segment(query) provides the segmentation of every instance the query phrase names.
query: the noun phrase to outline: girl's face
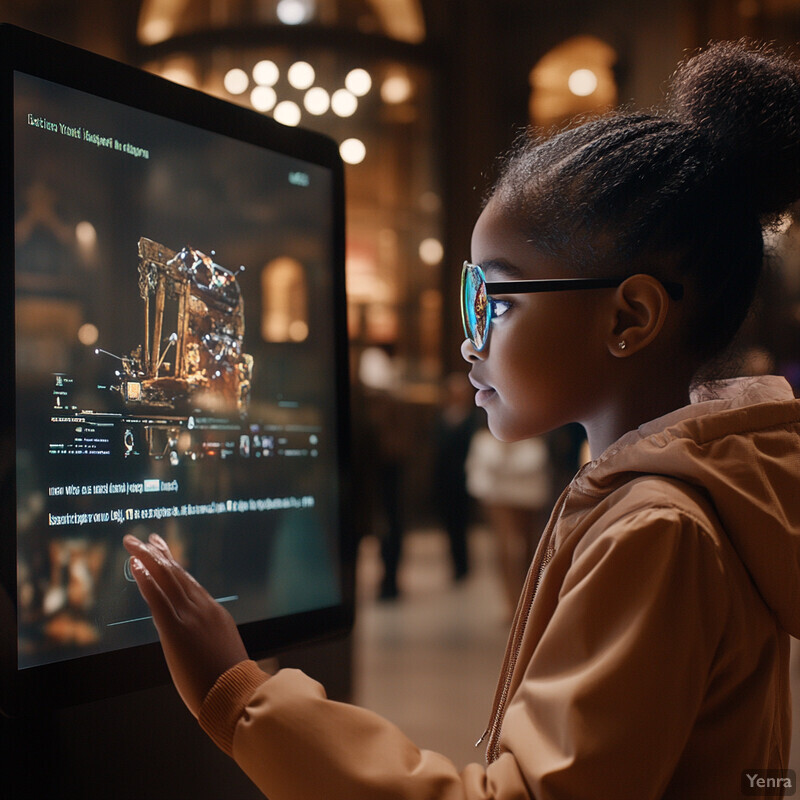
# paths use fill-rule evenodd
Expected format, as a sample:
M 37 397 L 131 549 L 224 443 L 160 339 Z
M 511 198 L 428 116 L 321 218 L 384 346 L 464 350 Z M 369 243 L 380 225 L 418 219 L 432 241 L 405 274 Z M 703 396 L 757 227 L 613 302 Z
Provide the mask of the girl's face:
M 585 422 L 601 414 L 608 401 L 604 375 L 613 360 L 605 344 L 615 319 L 609 302 L 613 289 L 533 294 L 493 295 L 494 311 L 488 343 L 479 353 L 467 339 L 462 346 L 462 356 L 471 364 L 470 379 L 477 391 L 475 402 L 486 410 L 490 430 L 499 440 L 512 441 L 539 435 L 569 422 Z M 488 281 L 579 277 L 554 258 L 542 255 L 503 214 L 499 204 L 492 200 L 485 208 L 473 231 L 471 260 L 483 268 Z

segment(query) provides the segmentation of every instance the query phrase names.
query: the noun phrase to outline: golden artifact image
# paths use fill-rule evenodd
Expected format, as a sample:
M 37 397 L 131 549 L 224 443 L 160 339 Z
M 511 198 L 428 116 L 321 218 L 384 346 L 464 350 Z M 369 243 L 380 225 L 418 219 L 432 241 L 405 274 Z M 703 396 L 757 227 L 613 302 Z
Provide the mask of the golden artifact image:
M 218 412 L 236 411 L 243 415 L 247 409 L 253 365 L 252 355 L 242 352 L 244 332 L 244 304 L 237 276 L 245 267 L 240 267 L 235 273 L 215 263 L 211 257 L 190 246 L 174 251 L 143 236 L 138 242 L 139 264 L 139 292 L 144 304 L 143 342 L 121 359 L 123 369 L 118 372 L 119 383 L 113 388 L 121 393 L 127 405 L 184 411 L 189 407 Z

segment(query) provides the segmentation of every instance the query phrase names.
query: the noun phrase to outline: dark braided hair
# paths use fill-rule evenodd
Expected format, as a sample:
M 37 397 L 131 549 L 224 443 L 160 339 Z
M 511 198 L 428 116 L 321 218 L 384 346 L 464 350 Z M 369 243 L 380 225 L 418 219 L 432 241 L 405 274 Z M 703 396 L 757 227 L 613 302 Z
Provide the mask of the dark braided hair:
M 612 113 L 540 140 L 527 133 L 505 159 L 489 198 L 498 203 L 538 250 L 562 260 L 580 273 L 612 275 L 648 274 L 685 283 L 688 318 L 686 344 L 700 365 L 717 356 L 730 344 L 753 302 L 764 260 L 763 228 L 800 197 L 800 67 L 793 60 L 762 45 L 740 42 L 718 42 L 683 63 L 672 78 L 666 109 L 648 113 Z

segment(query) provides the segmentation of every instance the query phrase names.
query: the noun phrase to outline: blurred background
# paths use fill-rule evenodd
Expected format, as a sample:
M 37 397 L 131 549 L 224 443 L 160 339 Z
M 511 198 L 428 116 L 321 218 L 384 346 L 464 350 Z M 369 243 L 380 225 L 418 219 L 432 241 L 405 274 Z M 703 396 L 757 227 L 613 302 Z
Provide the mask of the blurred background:
M 713 39 L 750 36 L 792 46 L 800 40 L 800 0 L 562 0 L 556 4 L 527 0 L 12 0 L 1 0 L 0 18 L 133 65 L 295 125 L 322 131 L 337 140 L 346 165 L 348 318 L 351 342 L 359 553 L 357 626 L 351 638 L 287 655 L 280 664 L 301 666 L 324 683 L 332 696 L 368 706 L 396 721 L 419 745 L 442 751 L 461 765 L 484 756 L 471 745 L 481 735 L 490 707 L 514 597 L 522 578 L 518 567 L 534 545 L 551 503 L 582 460 L 582 431 L 568 428 L 514 450 L 497 450 L 475 412 L 460 355 L 461 330 L 457 299 L 460 264 L 468 257 L 471 230 L 498 156 L 526 125 L 546 129 L 576 116 L 629 104 L 641 107 L 659 103 L 665 81 L 684 53 Z M 259 796 L 194 728 L 168 690 L 132 704 L 125 698 L 61 714 L 50 729 L 51 782 L 64 796 L 115 797 L 242 797 Z M 785 257 L 765 286 L 761 313 L 748 322 L 743 372 L 779 372 L 800 388 L 800 233 L 791 215 L 771 242 Z M 36 726 L 13 731 L 17 747 L 27 741 L 42 753 Z M 168 730 L 179 753 L 154 753 L 151 744 Z M 143 767 L 122 778 L 130 760 Z M 164 719 L 150 717 L 154 697 Z

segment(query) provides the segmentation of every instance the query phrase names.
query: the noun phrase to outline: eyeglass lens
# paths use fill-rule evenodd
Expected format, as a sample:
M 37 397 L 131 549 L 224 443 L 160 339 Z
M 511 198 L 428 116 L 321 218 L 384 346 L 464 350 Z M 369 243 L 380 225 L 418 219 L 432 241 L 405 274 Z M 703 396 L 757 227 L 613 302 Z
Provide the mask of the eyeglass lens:
M 486 292 L 485 278 L 478 266 L 465 264 L 462 273 L 462 319 L 466 336 L 477 350 L 481 350 L 485 346 L 489 324 L 490 308 Z

